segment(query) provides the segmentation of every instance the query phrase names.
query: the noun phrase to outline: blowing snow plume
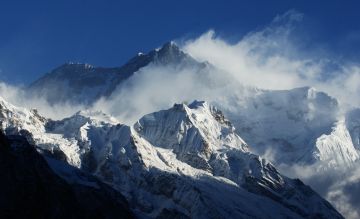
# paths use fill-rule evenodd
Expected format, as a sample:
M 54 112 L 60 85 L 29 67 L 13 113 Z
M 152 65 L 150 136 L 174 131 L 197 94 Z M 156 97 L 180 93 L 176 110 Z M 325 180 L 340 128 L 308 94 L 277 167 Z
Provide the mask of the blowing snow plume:
M 107 112 L 130 124 L 134 122 L 143 114 L 169 107 L 175 102 L 187 102 L 197 99 L 209 101 L 225 111 L 233 119 L 240 114 L 249 115 L 245 118 L 255 118 L 255 123 L 243 128 L 254 128 L 258 116 L 265 121 L 269 117 L 273 117 L 272 121 L 280 126 L 269 126 L 265 131 L 261 127 L 257 129 L 256 136 L 272 132 L 289 134 L 289 138 L 294 137 L 293 129 L 301 137 L 292 142 L 301 146 L 315 140 L 323 134 L 331 136 L 332 128 L 346 110 L 359 106 L 359 98 L 360 87 L 358 81 L 360 70 L 358 63 L 348 63 L 329 53 L 304 50 L 306 42 L 300 42 L 296 37 L 299 31 L 296 27 L 302 23 L 303 15 L 295 11 L 291 11 L 277 17 L 266 27 L 259 31 L 248 33 L 235 43 L 230 43 L 218 36 L 212 30 L 195 39 L 183 41 L 181 48 L 200 63 L 205 63 L 206 68 L 150 65 L 141 69 L 115 91 L 109 99 L 102 99 L 95 104 L 96 108 L 102 108 Z M 356 218 L 358 204 L 347 194 L 340 199 L 335 192 L 353 185 L 354 180 L 345 180 L 352 183 L 338 183 L 342 176 L 348 169 L 338 168 L 340 173 L 335 175 L 324 190 L 319 189 L 320 193 L 329 199 L 348 217 Z M 297 172 L 296 176 L 306 180 L 317 189 L 322 182 L 327 173 L 308 171 L 298 172 L 299 168 L 295 165 L 290 167 L 290 171 Z M 355 154 L 349 154 L 349 162 L 355 162 L 357 150 L 350 149 Z M 255 111 L 259 109 L 259 103 L 265 107 L 272 106 L 274 110 Z M 291 117 L 286 121 L 290 126 L 283 124 L 284 120 L 283 116 Z M 286 90 L 304 86 L 308 87 L 303 89 L 295 89 L 290 92 Z M 273 145 L 285 143 L 280 138 Z M 307 86 L 315 87 L 318 91 L 324 91 L 331 96 L 317 91 Z M 280 91 L 269 92 L 265 90 L 284 90 Z M 272 112 L 280 112 L 276 117 Z M 244 136 L 243 131 L 239 130 L 239 134 Z M 295 99 L 298 105 L 291 103 Z M 309 169 L 302 165 L 302 170 Z M 303 160 L 311 163 L 316 161 Z M 265 151 L 263 155 L 268 156 Z
M 229 43 L 223 38 L 216 36 L 215 31 L 211 30 L 196 39 L 185 41 L 183 49 L 198 60 L 203 61 L 208 61 L 217 67 L 231 73 L 240 83 L 266 89 L 289 89 L 304 86 L 312 86 L 324 91 L 337 98 L 343 102 L 355 106 L 359 106 L 359 100 L 360 86 L 357 82 L 360 77 L 360 72 L 359 63 L 347 63 L 330 53 L 330 50 L 327 54 L 325 47 L 318 51 L 309 49 L 306 41 L 302 41 L 296 36 L 303 35 L 297 28 L 301 23 L 303 15 L 295 11 L 290 11 L 282 15 L 277 16 L 269 25 L 262 30 L 248 33 L 235 43 Z
M 53 104 L 50 104 L 47 100 L 42 97 L 29 95 L 25 86 L 20 86 L 10 85 L 0 81 L 0 96 L 9 102 L 22 107 L 31 108 L 37 109 L 41 114 L 49 118 L 56 119 L 61 119 L 72 115 L 79 110 L 86 109 L 87 107 L 83 105 L 66 102 Z
M 329 53 L 305 50 L 307 42 L 300 42 L 296 36 L 300 34 L 298 29 L 304 16 L 296 11 L 290 11 L 282 15 L 277 16 L 269 25 L 261 30 L 248 33 L 235 43 L 230 43 L 217 35 L 212 29 L 195 39 L 181 40 L 180 48 L 196 60 L 198 64 L 186 65 L 162 65 L 150 64 L 141 68 L 113 92 L 110 98 L 103 98 L 95 104 L 96 110 L 100 108 L 127 123 L 134 123 L 141 115 L 170 106 L 175 102 L 191 101 L 195 99 L 200 99 L 212 102 L 221 102 L 222 108 L 234 108 L 234 100 L 242 100 L 248 96 L 253 94 L 256 89 L 280 90 L 306 86 L 310 86 L 326 92 L 330 95 L 337 98 L 342 108 L 359 107 L 359 99 L 360 85 L 356 82 L 360 75 L 360 69 L 358 63 L 347 63 Z M 203 68 L 198 68 L 200 63 L 204 64 Z
M 264 146 L 289 145 L 299 149 L 309 146 L 310 151 L 302 162 L 315 162 L 312 152 L 316 152 L 316 143 L 319 136 L 324 134 L 323 139 L 331 139 L 334 125 L 347 109 L 359 106 L 359 86 L 360 70 L 359 63 L 348 63 L 328 52 L 319 53 L 315 50 L 309 50 L 305 42 L 300 41 L 296 36 L 301 33 L 297 27 L 302 23 L 303 15 L 295 11 L 290 11 L 282 15 L 277 16 L 267 27 L 247 34 L 233 44 L 220 37 L 212 30 L 195 39 L 188 39 L 180 43 L 180 48 L 190 55 L 184 55 L 174 43 L 168 43 L 164 47 L 136 57 L 141 59 L 142 65 L 133 72 L 129 72 L 129 77 L 114 86 L 109 95 L 104 95 L 89 105 L 73 103 L 49 103 L 42 97 L 28 97 L 22 89 L 2 84 L 1 95 L 11 102 L 28 107 L 35 107 L 46 116 L 54 118 L 61 118 L 81 109 L 88 108 L 95 110 L 101 110 L 116 117 L 123 123 L 131 125 L 145 114 L 171 107 L 174 103 L 191 102 L 195 99 L 207 101 L 219 107 L 234 122 L 239 134 L 246 137 L 247 130 L 249 139 L 273 140 L 270 145 L 266 140 Z M 356 161 L 356 148 L 351 150 L 340 150 L 346 152 L 345 163 Z M 350 212 L 355 212 L 356 202 L 349 196 L 349 210 L 342 210 L 344 214 L 351 216 Z M 337 203 L 336 192 L 328 199 L 341 208 L 341 202 Z M 339 190 L 337 184 L 340 177 L 336 177 L 334 183 L 328 187 Z M 260 155 L 275 157 L 277 153 L 267 153 L 258 151 Z M 321 193 L 326 196 L 335 190 L 330 189 Z M 328 158 L 340 151 L 335 150 L 326 155 Z M 70 96 L 79 95 L 75 92 L 70 92 Z M 168 52 L 160 54 L 165 47 Z M 316 187 L 316 182 L 309 182 Z M 327 92 L 330 96 L 317 90 Z M 248 124 L 242 122 L 247 118 Z M 269 134 L 277 134 L 276 138 Z M 300 177 L 307 178 L 299 173 Z M 355 182 L 352 179 L 346 182 Z M 241 127 L 242 123 L 248 125 Z M 293 89 L 305 86 L 305 88 Z M 323 158 L 319 151 L 319 157 Z M 297 155 L 302 155 L 301 151 Z M 239 118 L 240 113 L 243 117 Z
M 180 48 L 191 56 L 184 54 L 172 43 L 166 44 L 165 48 L 154 50 L 146 54 L 138 54 L 139 63 L 133 63 L 133 59 L 123 66 L 118 68 L 108 68 L 111 72 L 110 83 L 102 86 L 109 86 L 101 93 L 103 97 L 94 105 L 96 109 L 102 109 L 106 112 L 116 115 L 125 122 L 132 122 L 144 114 L 170 106 L 175 102 L 191 101 L 195 99 L 202 99 L 211 102 L 221 99 L 225 108 L 230 101 L 227 97 L 236 95 L 235 99 L 239 99 L 248 94 L 248 87 L 264 89 L 291 89 L 296 87 L 311 86 L 326 92 L 340 101 L 342 107 L 359 106 L 359 100 L 360 86 L 357 82 L 360 77 L 360 70 L 359 63 L 348 63 L 321 48 L 321 53 L 316 50 L 310 50 L 306 41 L 300 41 L 298 35 L 305 35 L 297 27 L 301 25 L 303 15 L 295 11 L 289 11 L 282 15 L 276 16 L 270 24 L 262 29 L 248 33 L 233 44 L 220 37 L 212 30 L 195 39 L 180 40 Z M 72 93 L 65 97 L 78 96 L 75 102 L 68 102 L 58 107 L 55 100 L 48 108 L 49 99 L 32 96 L 23 97 L 26 92 L 23 88 L 7 85 L 3 83 L 1 89 L 1 94 L 11 102 L 31 107 L 36 107 L 46 115 L 50 117 L 62 117 L 60 112 L 72 112 L 84 108 L 98 99 L 100 95 L 93 95 L 91 101 L 79 104 L 82 98 L 75 88 Z M 126 69 L 126 80 L 118 84 L 114 76 L 121 67 Z M 90 89 L 83 92 L 84 94 L 95 91 Z M 154 57 L 162 57 L 157 63 Z M 61 89 L 62 83 L 57 83 L 61 85 L 54 90 Z M 117 83 L 111 84 L 112 80 Z M 95 68 L 91 67 L 89 71 Z

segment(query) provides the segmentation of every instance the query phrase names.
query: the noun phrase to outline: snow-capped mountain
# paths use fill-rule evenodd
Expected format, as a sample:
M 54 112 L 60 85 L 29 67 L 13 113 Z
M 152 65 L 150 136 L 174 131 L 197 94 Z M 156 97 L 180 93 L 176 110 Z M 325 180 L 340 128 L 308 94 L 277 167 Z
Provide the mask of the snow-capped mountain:
M 200 62 L 183 52 L 175 43 L 171 42 L 146 54 L 140 53 L 121 67 L 109 68 L 94 67 L 87 64 L 68 63 L 54 70 L 30 85 L 26 91 L 29 96 L 39 96 L 44 98 L 51 104 L 76 103 L 95 110 L 104 109 L 108 114 L 114 114 L 115 118 L 99 112 L 83 111 L 60 121 L 53 121 L 40 116 L 37 111 L 17 108 L 3 102 L 3 116 L 7 122 L 1 124 L 6 133 L 23 135 L 45 155 L 67 163 L 88 173 L 93 174 L 122 192 L 139 215 L 152 217 L 159 215 L 207 216 L 213 214 L 226 215 L 227 209 L 236 208 L 237 204 L 220 203 L 214 197 L 221 196 L 225 200 L 225 191 L 245 197 L 246 195 L 235 192 L 225 182 L 229 182 L 249 193 L 274 194 L 274 187 L 271 192 L 245 185 L 243 175 L 249 170 L 257 180 L 255 184 L 263 180 L 264 169 L 269 169 L 268 174 L 276 176 L 265 161 L 251 161 L 250 154 L 259 154 L 279 168 L 292 166 L 309 167 L 319 174 L 333 169 L 346 170 L 358 165 L 360 154 L 360 114 L 358 108 L 346 112 L 336 99 L 311 87 L 305 87 L 288 90 L 267 90 L 246 86 L 246 82 L 239 81 L 230 74 L 217 68 L 208 62 Z M 154 184 L 154 179 L 147 176 L 158 178 L 171 178 L 176 185 L 188 185 L 182 190 L 199 191 L 203 195 L 195 196 L 189 194 L 201 207 L 218 205 L 217 212 L 201 212 L 182 203 L 187 198 L 163 195 L 161 188 L 149 191 L 148 186 Z M 190 101 L 194 99 L 203 99 L 223 112 L 217 116 L 216 109 L 202 102 L 176 105 L 169 110 L 164 110 L 144 116 L 135 124 L 126 120 L 127 125 L 121 124 L 128 115 L 131 122 L 147 113 L 169 107 L 175 102 Z M 265 217 L 268 211 L 266 207 L 255 213 L 250 206 L 243 203 L 252 216 Z M 260 166 L 261 174 L 257 175 L 255 169 L 238 169 L 239 175 L 234 173 L 233 166 Z M 285 178 L 281 175 L 272 179 L 271 183 L 286 190 L 281 181 Z M 225 185 L 224 194 L 214 191 L 213 185 L 221 187 Z M 178 191 L 179 187 L 175 187 L 170 194 L 184 194 Z M 280 206 L 288 206 L 286 202 L 281 202 Z M 300 209 L 301 214 L 311 214 Z M 261 182 L 268 189 L 270 184 Z M 240 160 L 241 165 L 232 165 Z M 109 111 L 101 106 L 111 107 Z M 218 117 L 214 122 L 211 117 Z M 224 118 L 229 118 L 233 125 Z M 276 190 L 275 194 L 284 193 Z M 204 193 L 208 199 L 202 198 Z M 254 162 L 262 165 L 249 164 Z M 167 85 L 171 80 L 176 81 Z M 168 95 L 161 94 L 169 91 Z M 191 86 L 187 86 L 188 79 Z M 150 110 L 143 110 L 149 106 Z M 134 191 L 134 187 L 140 188 Z
M 225 112 L 234 123 L 238 131 L 245 140 L 247 142 L 252 145 L 257 153 L 267 155 L 275 163 L 312 165 L 317 162 L 321 162 L 323 167 L 343 167 L 350 166 L 359 159 L 359 155 L 356 149 L 356 137 L 356 126 L 355 111 L 347 116 L 346 122 L 339 108 L 337 100 L 324 93 L 310 87 L 303 87 L 290 90 L 273 91 L 265 90 L 257 90 L 255 95 L 248 96 L 240 101 L 234 101 L 231 106 Z
M 198 62 L 189 55 L 181 51 L 175 43 L 171 42 L 146 54 L 140 53 L 123 66 L 116 68 L 99 68 L 84 64 L 66 64 L 54 70 L 30 85 L 28 93 L 43 96 L 52 104 L 67 102 L 86 104 L 93 103 L 102 97 L 107 98 L 114 98 L 114 91 L 125 84 L 125 90 L 135 82 L 134 73 L 149 66 L 173 66 L 165 71 L 176 71 L 176 69 L 189 69 L 197 72 L 191 77 L 199 77 L 194 79 L 200 87 L 208 86 L 206 91 L 221 87 L 232 90 L 233 96 L 207 97 L 207 101 L 223 110 L 225 115 L 234 123 L 238 133 L 252 146 L 252 151 L 258 154 L 264 155 L 270 159 L 276 164 L 294 164 L 309 165 L 320 162 L 323 168 L 350 166 L 359 159 L 358 147 L 359 149 L 357 126 L 349 122 L 348 116 L 341 114 L 337 100 L 324 93 L 309 87 L 278 91 L 257 89 L 251 87 L 247 87 L 233 79 L 230 75 L 217 69 L 209 63 Z M 229 83 L 236 84 L 229 87 Z M 128 107 L 134 107 L 130 103 Z
M 27 91 L 32 95 L 44 97 L 50 104 L 67 102 L 80 104 L 91 104 L 101 97 L 108 97 L 121 83 L 125 81 L 141 68 L 149 65 L 172 66 L 182 68 L 188 66 L 195 67 L 199 69 L 206 67 L 207 64 L 198 62 L 190 56 L 182 51 L 172 42 L 168 42 L 158 49 L 153 50 L 146 54 L 139 53 L 125 64 L 120 67 L 107 68 L 101 67 L 95 67 L 88 64 L 74 63 L 67 63 L 57 68 L 29 85 Z
M 1 100 L 1 125 L 5 135 L 15 134 L 24 136 L 37 147 L 57 174 L 67 181 L 88 185 L 87 181 L 79 178 L 61 164 L 69 164 L 87 174 L 93 175 L 122 193 L 127 199 L 132 209 L 138 217 L 165 218 L 173 217 L 192 218 L 335 218 L 343 218 L 332 206 L 299 180 L 294 180 L 281 175 L 273 165 L 260 157 L 251 153 L 249 147 L 240 136 L 236 134 L 234 126 L 225 118 L 221 111 L 205 102 L 197 101 L 190 104 L 175 104 L 172 108 L 146 115 L 132 126 L 122 125 L 113 118 L 100 112 L 80 112 L 69 118 L 57 122 L 42 117 L 35 111 L 15 107 Z

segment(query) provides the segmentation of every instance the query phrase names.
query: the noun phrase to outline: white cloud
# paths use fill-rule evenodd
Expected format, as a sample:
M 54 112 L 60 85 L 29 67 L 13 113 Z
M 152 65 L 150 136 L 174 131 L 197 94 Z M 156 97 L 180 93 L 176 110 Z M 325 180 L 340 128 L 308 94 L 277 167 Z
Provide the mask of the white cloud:
M 286 175 L 295 178 L 299 178 L 309 185 L 322 196 L 328 200 L 336 209 L 342 213 L 345 218 L 352 219 L 356 219 L 360 217 L 360 200 L 359 196 L 360 192 L 360 163 L 355 163 L 353 167 L 349 168 L 338 168 L 319 171 L 318 170 L 320 164 L 314 164 L 310 166 L 291 165 L 293 166 L 282 165 L 278 166 L 281 172 Z
M 296 24 L 302 20 L 303 15 L 294 11 L 289 11 L 283 15 L 279 15 L 266 27 L 261 30 L 249 33 L 234 43 L 230 43 L 219 37 L 211 30 L 195 39 L 185 41 L 181 48 L 199 61 L 208 61 L 221 71 L 210 70 L 207 75 L 200 75 L 197 68 L 185 68 L 179 69 L 173 66 L 162 67 L 156 66 L 150 66 L 143 68 L 133 76 L 115 92 L 109 100 L 102 99 L 95 104 L 95 109 L 100 109 L 119 118 L 122 122 L 130 124 L 140 118 L 144 114 L 169 107 L 175 102 L 190 101 L 197 99 L 220 102 L 225 107 L 230 108 L 235 106 L 226 105 L 231 102 L 229 96 L 242 95 L 241 86 L 236 81 L 247 86 L 254 86 L 267 89 L 289 89 L 304 86 L 312 86 L 327 92 L 331 95 L 336 97 L 342 102 L 342 106 L 359 106 L 360 102 L 359 93 L 360 85 L 357 81 L 360 68 L 355 64 L 339 63 L 335 60 L 328 57 L 315 56 L 316 52 L 302 51 L 292 38 L 297 35 Z M 215 82 L 217 83 L 216 89 L 207 85 Z
M 171 107 L 175 103 L 192 101 L 196 99 L 206 100 L 210 100 L 217 97 L 225 92 L 229 84 L 223 84 L 229 80 L 223 72 L 215 71 L 203 71 L 196 67 L 183 68 L 179 69 L 174 66 L 160 66 L 152 65 L 144 68 L 137 72 L 127 81 L 123 84 L 113 93 L 109 99 L 102 99 L 96 102 L 94 106 L 95 109 L 100 109 L 116 117 L 121 121 L 128 124 L 132 124 L 145 114 Z
M 15 86 L 6 84 L 7 83 L 0 82 L 0 96 L 5 100 L 10 103 L 15 105 L 27 108 L 34 108 L 38 109 L 39 113 L 44 116 L 49 118 L 56 119 L 61 119 L 72 115 L 76 112 L 82 109 L 85 109 L 85 107 L 80 105 L 76 105 L 68 103 L 62 103 L 51 105 L 43 98 L 26 95 L 26 92 L 23 87 L 19 86 Z
M 358 63 L 340 63 L 335 57 L 322 57 L 317 55 L 315 51 L 303 51 L 301 46 L 297 46 L 298 40 L 292 40 L 296 33 L 296 22 L 301 21 L 302 15 L 294 11 L 290 11 L 281 16 L 277 16 L 271 24 L 262 30 L 255 32 L 251 32 L 235 43 L 229 43 L 224 39 L 216 35 L 215 31 L 211 30 L 194 40 L 189 40 L 184 43 L 183 49 L 197 59 L 201 61 L 208 61 L 217 67 L 231 73 L 240 82 L 246 85 L 250 85 L 266 89 L 290 89 L 295 87 L 308 86 L 312 86 L 329 93 L 331 95 L 338 98 L 342 103 L 353 106 L 360 106 L 360 101 L 358 97 L 360 92 L 359 73 L 360 68 Z
M 236 107 L 230 97 L 238 94 L 243 95 L 244 90 L 237 82 L 246 85 L 269 89 L 289 89 L 302 86 L 313 86 L 336 97 L 347 107 L 360 106 L 360 63 L 341 63 L 335 58 L 330 56 L 326 57 L 319 56 L 315 51 L 304 51 L 297 45 L 298 41 L 293 39 L 296 34 L 296 24 L 302 20 L 303 15 L 294 11 L 290 11 L 278 16 L 266 27 L 259 31 L 251 32 L 244 36 L 235 43 L 230 43 L 216 35 L 215 31 L 211 30 L 195 39 L 188 40 L 182 45 L 182 49 L 190 54 L 199 61 L 208 61 L 220 70 L 201 71 L 197 68 L 190 68 L 179 69 L 174 66 L 159 67 L 154 65 L 143 68 L 135 74 L 125 83 L 117 89 L 110 99 L 101 99 L 94 104 L 93 108 L 114 115 L 122 122 L 131 124 L 145 114 L 166 108 L 177 102 L 190 101 L 197 99 L 212 101 L 219 101 L 227 108 Z M 359 202 L 353 196 L 360 193 L 359 187 L 353 186 L 360 183 L 360 171 L 356 170 L 339 171 L 339 173 L 328 172 L 321 174 L 313 171 L 313 167 L 294 166 L 290 167 L 281 167 L 285 174 L 303 179 L 312 186 L 350 218 L 357 218 L 359 214 Z M 2 83 L 0 87 L 0 95 L 10 102 L 21 106 L 38 108 L 40 113 L 55 119 L 70 115 L 85 107 L 66 104 L 51 106 L 44 100 L 40 98 L 26 98 L 22 89 Z M 266 157 L 274 158 L 273 151 L 267 151 Z M 347 191 L 354 188 L 353 192 Z

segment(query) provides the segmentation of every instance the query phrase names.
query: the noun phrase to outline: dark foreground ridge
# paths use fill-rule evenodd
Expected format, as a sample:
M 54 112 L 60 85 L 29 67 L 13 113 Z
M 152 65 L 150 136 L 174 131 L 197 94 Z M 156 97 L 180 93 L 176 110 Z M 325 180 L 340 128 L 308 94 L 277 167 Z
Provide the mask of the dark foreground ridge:
M 134 217 L 129 209 L 128 204 L 124 197 L 114 190 L 104 184 L 98 183 L 99 187 L 95 188 L 77 184 L 70 184 L 55 174 L 45 160 L 25 138 L 20 136 L 5 136 L 0 132 L 0 170 L 1 174 L 0 187 L 0 218 L 132 218 Z

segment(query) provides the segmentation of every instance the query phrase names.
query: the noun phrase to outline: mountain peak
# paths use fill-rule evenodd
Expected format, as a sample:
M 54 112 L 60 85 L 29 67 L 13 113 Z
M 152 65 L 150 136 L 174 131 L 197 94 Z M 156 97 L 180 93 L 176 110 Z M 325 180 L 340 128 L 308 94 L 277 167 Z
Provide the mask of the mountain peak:
M 158 48 L 159 53 L 161 51 L 169 51 L 171 50 L 176 51 L 180 51 L 180 49 L 176 44 L 174 41 L 170 41 L 168 42 L 167 42 L 164 44 L 163 45 L 159 50 Z
M 53 70 L 41 78 L 29 85 L 28 91 L 31 95 L 35 95 L 43 97 L 51 104 L 66 102 L 82 103 L 87 105 L 91 104 L 101 97 L 109 97 L 118 85 L 125 81 L 140 69 L 149 65 L 164 66 L 171 66 L 180 69 L 190 67 L 193 69 L 203 69 L 206 65 L 203 63 L 198 62 L 189 55 L 185 53 L 172 41 L 166 43 L 159 49 L 155 49 L 147 53 L 138 53 L 124 65 L 120 67 L 113 67 L 109 68 L 101 67 L 97 67 L 84 63 L 69 62 L 62 65 Z M 59 93 L 58 90 L 64 91 Z
M 179 153 L 178 156 L 186 156 L 188 159 L 191 153 L 194 157 L 203 156 L 208 156 L 214 151 L 220 149 L 229 147 L 234 148 L 238 148 L 244 151 L 248 150 L 246 143 L 238 136 L 234 132 L 234 128 L 224 117 L 220 111 L 213 107 L 208 105 L 205 101 L 195 101 L 189 105 L 183 104 L 175 104 L 172 108 L 146 115 L 137 122 L 134 127 L 143 137 L 153 144 L 165 148 L 170 148 Z M 233 139 L 231 143 L 226 141 L 225 139 Z M 164 138 L 158 138 L 158 136 L 167 136 Z M 192 165 L 191 160 L 188 165 Z
M 331 205 L 298 180 L 292 180 L 281 175 L 270 163 L 249 151 L 246 143 L 225 124 L 218 120 L 220 113 L 214 116 L 215 108 L 203 101 L 195 101 L 189 105 L 183 104 L 176 105 L 172 108 L 149 114 L 140 119 L 138 123 L 131 127 L 125 125 L 102 123 L 84 117 L 104 117 L 102 112 L 81 111 L 72 117 L 57 121 L 49 121 L 39 122 L 25 111 L 13 112 L 14 116 L 3 117 L 2 125 L 10 131 L 5 134 L 24 134 L 46 158 L 51 168 L 68 182 L 75 183 L 98 189 L 103 188 L 100 183 L 87 177 L 93 175 L 130 198 L 134 210 L 145 217 L 162 216 L 164 204 L 169 204 L 172 209 L 184 209 L 185 215 L 190 218 L 210 218 L 214 216 L 261 218 L 274 214 L 274 218 L 282 217 L 297 218 L 307 217 L 342 218 Z M 163 216 L 167 219 L 175 214 Z M 71 164 L 63 168 L 63 163 Z M 204 211 L 204 209 L 214 209 L 214 211 Z M 191 202 L 195 205 L 182 205 Z
M 172 41 L 165 43 L 161 48 L 153 50 L 154 51 L 149 52 L 149 56 L 151 56 L 153 61 L 156 63 L 168 65 L 166 64 L 175 64 L 188 63 L 195 64 L 197 63 L 192 57 L 185 53 Z
M 69 118 L 73 118 L 80 117 L 84 118 L 99 122 L 100 123 L 116 124 L 120 123 L 116 118 L 111 116 L 111 115 L 106 114 L 100 110 L 95 111 L 91 110 L 80 110 L 73 116 Z
M 205 101 L 201 101 L 195 100 L 187 106 L 192 109 L 194 109 L 199 107 L 203 107 L 207 108 L 208 107 L 208 103 Z

